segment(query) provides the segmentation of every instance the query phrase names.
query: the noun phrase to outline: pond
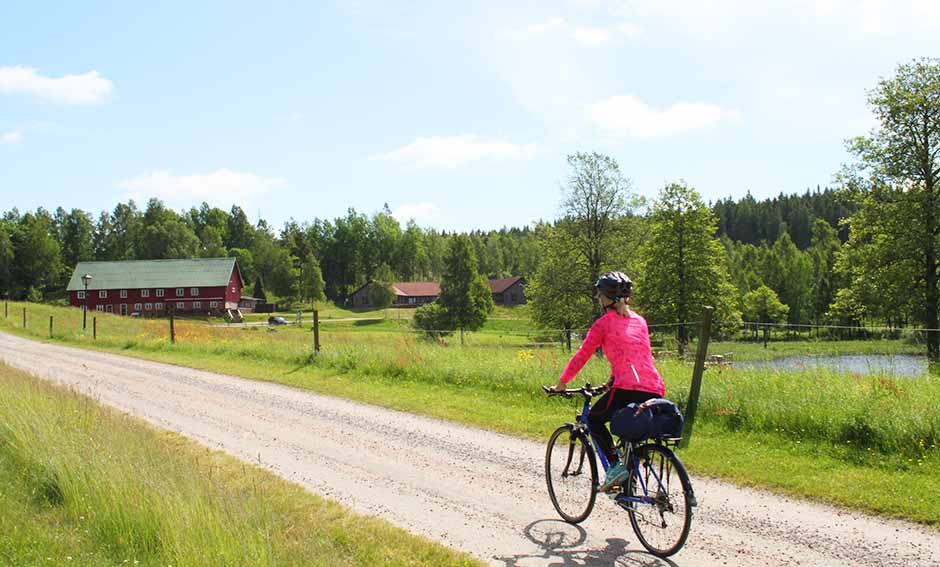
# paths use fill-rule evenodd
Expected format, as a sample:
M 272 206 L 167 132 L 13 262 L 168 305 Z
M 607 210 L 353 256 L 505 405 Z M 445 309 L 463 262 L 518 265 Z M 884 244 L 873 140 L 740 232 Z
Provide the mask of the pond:
M 864 375 L 871 374 L 890 374 L 901 377 L 921 377 L 928 373 L 928 365 L 926 357 L 915 355 L 870 355 L 795 356 L 768 360 L 750 361 L 733 361 L 733 367 L 742 369 L 807 370 L 824 369 L 837 372 L 856 373 Z

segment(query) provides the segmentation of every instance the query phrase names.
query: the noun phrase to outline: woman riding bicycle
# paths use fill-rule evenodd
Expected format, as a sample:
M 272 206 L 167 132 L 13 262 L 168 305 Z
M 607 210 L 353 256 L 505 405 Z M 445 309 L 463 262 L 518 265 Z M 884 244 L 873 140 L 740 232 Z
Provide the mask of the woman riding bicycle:
M 594 322 L 577 353 L 571 359 L 553 390 L 558 392 L 566 390 L 566 384 L 571 381 L 600 346 L 611 364 L 611 374 L 610 389 L 594 404 L 589 413 L 589 424 L 592 435 L 610 463 L 605 480 L 599 490 L 606 491 L 621 482 L 627 473 L 624 463 L 618 462 L 612 437 L 606 426 L 616 412 L 631 403 L 641 403 L 650 399 L 664 397 L 665 386 L 653 360 L 647 323 L 644 318 L 630 309 L 628 304 L 632 296 L 632 282 L 623 272 L 607 272 L 594 283 L 595 296 L 606 313 Z

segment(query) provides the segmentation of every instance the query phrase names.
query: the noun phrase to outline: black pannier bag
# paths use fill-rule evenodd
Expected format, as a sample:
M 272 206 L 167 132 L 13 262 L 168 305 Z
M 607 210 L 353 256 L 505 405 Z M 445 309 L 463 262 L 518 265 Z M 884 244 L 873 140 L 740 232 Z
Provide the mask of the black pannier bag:
M 641 441 L 645 439 L 666 438 L 677 438 L 681 437 L 684 419 L 682 414 L 674 403 L 666 399 L 658 398 L 640 404 L 634 403 L 629 404 L 614 414 L 610 423 L 610 429 L 611 433 L 629 441 Z

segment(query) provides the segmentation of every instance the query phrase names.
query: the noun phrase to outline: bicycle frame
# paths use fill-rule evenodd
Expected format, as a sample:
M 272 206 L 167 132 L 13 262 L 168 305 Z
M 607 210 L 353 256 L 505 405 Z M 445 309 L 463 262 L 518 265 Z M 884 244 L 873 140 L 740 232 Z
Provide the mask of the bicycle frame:
M 616 497 L 617 501 L 623 503 L 634 503 L 649 504 L 654 502 L 655 498 L 651 497 L 645 479 L 640 473 L 640 460 L 635 451 L 633 443 L 625 443 L 625 450 L 622 457 L 631 459 L 627 468 L 636 471 L 636 476 L 640 482 L 643 496 L 628 496 L 621 494 Z M 611 467 L 604 452 L 591 433 L 588 417 L 590 409 L 590 400 L 585 398 L 581 413 L 576 418 L 576 423 L 571 425 L 577 430 L 582 432 L 588 436 L 605 472 Z M 663 486 L 661 477 L 651 467 L 650 470 L 660 491 L 666 492 L 666 488 Z M 570 446 L 567 463 L 563 474 L 567 474 L 573 455 L 573 446 Z M 583 454 L 577 467 L 579 472 L 583 464 Z

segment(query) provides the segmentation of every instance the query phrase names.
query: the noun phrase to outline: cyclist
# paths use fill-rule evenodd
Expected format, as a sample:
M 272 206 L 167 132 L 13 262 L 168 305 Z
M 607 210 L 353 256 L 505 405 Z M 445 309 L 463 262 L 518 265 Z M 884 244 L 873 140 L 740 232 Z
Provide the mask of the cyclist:
M 569 362 L 553 390 L 557 392 L 565 391 L 567 383 L 571 381 L 600 346 L 611 364 L 611 378 L 608 391 L 591 408 L 588 420 L 592 435 L 610 463 L 601 491 L 606 491 L 619 484 L 627 472 L 625 464 L 618 461 L 612 437 L 606 426 L 616 411 L 631 403 L 641 403 L 650 399 L 664 397 L 665 386 L 653 360 L 647 323 L 644 318 L 629 308 L 628 304 L 632 296 L 632 282 L 624 273 L 615 271 L 603 274 L 594 284 L 595 296 L 605 312 L 592 326 L 579 349 Z

